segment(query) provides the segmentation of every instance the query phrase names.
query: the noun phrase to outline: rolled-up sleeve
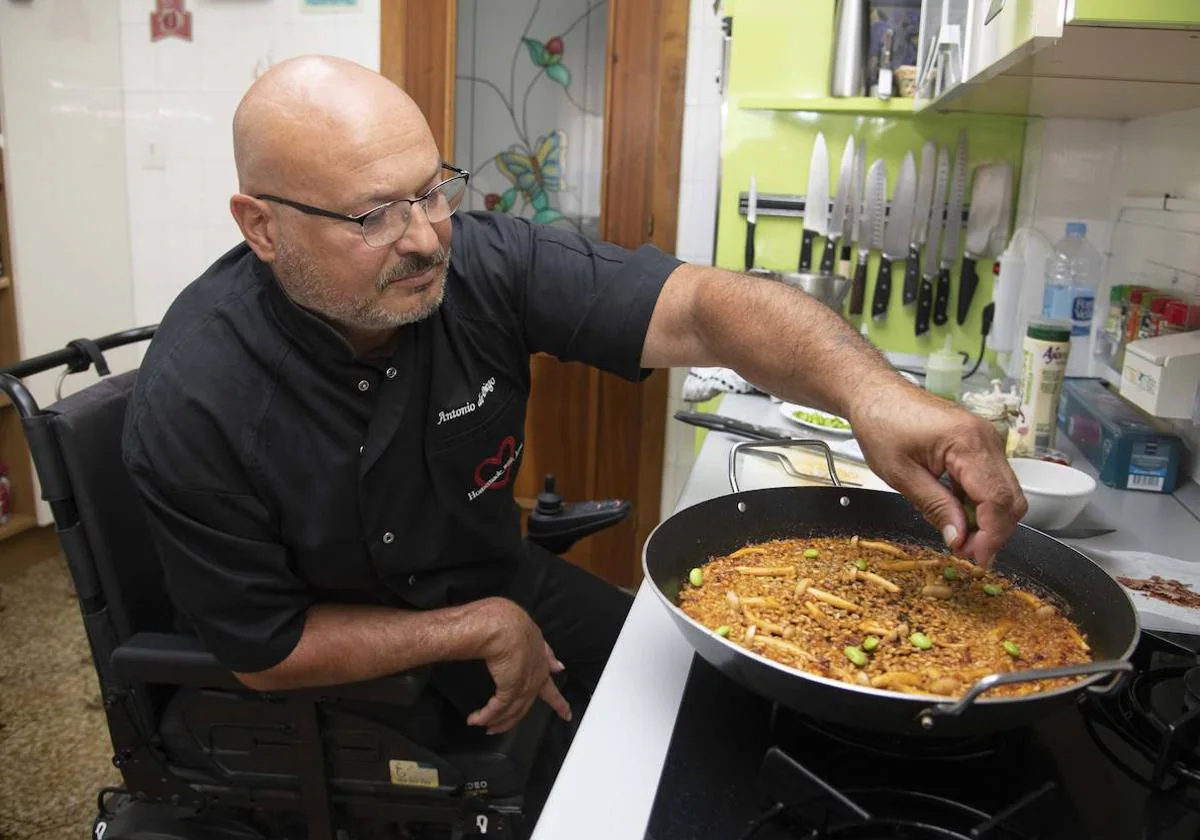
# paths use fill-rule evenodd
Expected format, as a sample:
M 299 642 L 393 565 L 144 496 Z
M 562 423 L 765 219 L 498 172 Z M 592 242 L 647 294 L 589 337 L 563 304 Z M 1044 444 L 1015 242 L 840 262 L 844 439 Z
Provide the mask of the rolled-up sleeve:
M 489 277 L 507 284 L 529 352 L 545 352 L 564 361 L 579 361 L 635 381 L 647 375 L 640 362 L 651 317 L 666 278 L 682 263 L 649 244 L 633 250 L 606 243 L 593 241 L 573 231 L 497 214 L 489 214 L 462 222 L 471 239 L 465 270 L 474 277 Z

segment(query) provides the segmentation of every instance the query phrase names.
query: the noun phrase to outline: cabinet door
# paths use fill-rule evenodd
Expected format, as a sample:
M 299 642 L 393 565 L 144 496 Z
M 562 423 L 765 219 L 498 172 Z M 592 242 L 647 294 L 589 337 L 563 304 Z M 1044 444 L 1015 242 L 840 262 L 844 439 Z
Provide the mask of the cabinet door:
M 1068 0 L 972 0 L 972 13 L 970 43 L 965 80 L 978 83 L 997 74 L 1063 35 L 1064 8 Z

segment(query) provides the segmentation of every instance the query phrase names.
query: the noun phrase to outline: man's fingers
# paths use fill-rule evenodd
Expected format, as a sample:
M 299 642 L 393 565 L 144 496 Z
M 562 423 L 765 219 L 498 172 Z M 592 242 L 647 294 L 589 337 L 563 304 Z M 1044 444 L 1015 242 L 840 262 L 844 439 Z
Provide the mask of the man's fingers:
M 936 479 L 922 466 L 914 464 L 904 474 L 905 487 L 898 488 L 918 509 L 927 520 L 937 528 L 949 548 L 958 550 L 966 536 L 966 516 L 961 504 L 950 489 Z
M 548 678 L 543 684 L 541 689 L 539 695 L 563 720 L 570 721 L 572 717 L 570 706 L 552 680 Z
M 469 715 L 466 723 L 471 726 L 489 726 L 506 714 L 511 699 L 498 692 L 488 700 L 485 706 Z
M 549 669 L 552 673 L 556 674 L 565 670 L 565 666 L 556 656 L 548 643 L 544 643 Z

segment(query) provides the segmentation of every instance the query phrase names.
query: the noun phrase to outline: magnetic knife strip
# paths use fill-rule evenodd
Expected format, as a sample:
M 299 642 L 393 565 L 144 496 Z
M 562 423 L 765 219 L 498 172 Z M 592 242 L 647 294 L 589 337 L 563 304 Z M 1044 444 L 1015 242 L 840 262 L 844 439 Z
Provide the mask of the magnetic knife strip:
M 806 207 L 806 196 L 802 195 L 759 193 L 757 197 L 757 215 L 762 216 L 793 217 L 804 217 Z M 740 215 L 745 216 L 748 208 L 749 192 L 739 192 L 738 211 Z M 962 215 L 963 223 L 967 224 L 970 207 L 964 204 Z M 831 199 L 826 210 L 827 215 L 831 213 L 834 201 Z M 890 215 L 891 201 L 887 201 L 887 215 Z

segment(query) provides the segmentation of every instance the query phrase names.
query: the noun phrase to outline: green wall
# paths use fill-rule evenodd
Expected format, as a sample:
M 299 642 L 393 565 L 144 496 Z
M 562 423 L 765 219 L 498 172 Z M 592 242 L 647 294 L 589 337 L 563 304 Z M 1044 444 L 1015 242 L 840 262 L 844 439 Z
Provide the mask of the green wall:
M 1146 26 L 1176 26 L 1183 27 L 1200 26 L 1200 2 L 1196 0 L 1074 0 L 1074 15 L 1067 23 L 1080 24 Z

